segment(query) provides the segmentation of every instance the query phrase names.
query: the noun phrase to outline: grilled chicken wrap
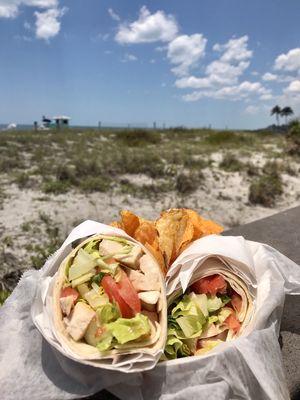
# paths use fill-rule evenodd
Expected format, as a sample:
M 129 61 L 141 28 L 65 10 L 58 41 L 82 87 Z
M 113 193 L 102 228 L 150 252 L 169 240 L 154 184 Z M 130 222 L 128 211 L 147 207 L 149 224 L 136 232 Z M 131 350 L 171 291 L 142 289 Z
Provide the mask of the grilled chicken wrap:
M 183 294 L 181 290 L 175 290 L 168 299 L 168 335 L 164 359 L 171 359 L 195 355 L 203 355 L 221 343 L 235 338 L 241 335 L 251 320 L 253 312 L 253 300 L 246 283 L 221 260 L 215 257 L 208 257 L 191 277 L 188 287 Z
M 65 259 L 61 264 L 55 278 L 53 293 L 53 321 L 56 337 L 69 351 L 76 358 L 96 361 L 112 357 L 112 362 L 120 359 L 119 355 L 138 353 L 152 354 L 164 348 L 166 337 L 166 297 L 163 278 L 159 266 L 153 257 L 141 244 L 129 239 L 117 236 L 96 235 L 89 238 L 76 247 Z

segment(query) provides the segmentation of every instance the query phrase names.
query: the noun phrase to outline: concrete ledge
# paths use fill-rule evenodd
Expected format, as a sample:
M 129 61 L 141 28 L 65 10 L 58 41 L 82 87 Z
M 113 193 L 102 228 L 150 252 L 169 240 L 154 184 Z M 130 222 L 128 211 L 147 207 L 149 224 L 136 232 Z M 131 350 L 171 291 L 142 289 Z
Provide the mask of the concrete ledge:
M 257 241 L 268 244 L 275 248 L 293 261 L 300 265 L 300 206 L 263 219 L 226 231 L 223 235 L 243 236 L 249 240 Z M 292 400 L 300 399 L 300 303 L 300 296 L 288 296 L 286 297 L 281 326 L 281 339 L 283 362 L 285 368 L 286 376 Z

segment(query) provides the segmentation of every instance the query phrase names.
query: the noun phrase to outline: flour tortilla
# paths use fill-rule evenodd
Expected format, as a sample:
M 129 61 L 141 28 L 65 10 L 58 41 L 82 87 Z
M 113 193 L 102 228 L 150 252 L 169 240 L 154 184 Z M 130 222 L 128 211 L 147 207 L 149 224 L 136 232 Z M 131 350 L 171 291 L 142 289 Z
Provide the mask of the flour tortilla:
M 165 288 L 165 282 L 159 266 L 149 251 L 142 245 L 132 239 L 132 244 L 138 244 L 142 249 L 144 253 L 151 257 L 157 266 L 157 273 L 159 277 L 159 281 L 161 286 L 159 303 L 160 305 L 160 310 L 158 314 L 158 322 L 154 323 L 150 322 L 151 328 L 151 336 L 146 340 L 132 342 L 111 350 L 100 353 L 97 348 L 82 341 L 76 342 L 72 338 L 67 332 L 65 323 L 63 321 L 63 316 L 60 305 L 60 296 L 61 290 L 66 280 L 65 270 L 68 263 L 76 255 L 77 251 L 90 241 L 105 238 L 105 235 L 94 235 L 81 243 L 67 256 L 61 264 L 54 279 L 55 279 L 53 291 L 53 317 L 54 332 L 58 341 L 64 345 L 74 358 L 85 360 L 100 360 L 111 359 L 112 363 L 119 362 L 120 355 L 140 354 L 139 353 L 152 355 L 161 349 L 164 350 L 167 332 L 167 310 Z M 126 240 L 130 241 L 127 237 Z
M 253 314 L 254 309 L 253 306 L 253 300 L 249 290 L 245 282 L 237 275 L 230 270 L 228 268 L 221 260 L 215 257 L 209 257 L 202 263 L 201 267 L 197 269 L 190 281 L 189 286 L 200 279 L 209 276 L 217 274 L 222 276 L 230 285 L 235 292 L 240 295 L 242 299 L 242 306 L 240 312 L 237 313 L 237 317 L 241 325 L 239 332 L 235 334 L 229 330 L 226 340 L 230 340 L 237 337 L 241 336 L 244 331 L 247 327 L 251 321 Z M 178 290 L 168 297 L 168 305 L 171 305 L 172 302 L 182 294 L 182 290 Z M 215 333 L 217 334 L 223 332 L 221 331 Z

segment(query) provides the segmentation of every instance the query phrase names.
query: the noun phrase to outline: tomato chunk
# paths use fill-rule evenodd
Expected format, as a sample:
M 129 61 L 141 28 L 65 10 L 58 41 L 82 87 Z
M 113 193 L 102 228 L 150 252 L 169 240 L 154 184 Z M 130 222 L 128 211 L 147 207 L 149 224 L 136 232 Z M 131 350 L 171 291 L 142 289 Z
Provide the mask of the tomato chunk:
M 119 293 L 123 299 L 129 306 L 134 312 L 135 314 L 141 312 L 141 302 L 139 297 L 131 282 L 124 271 L 122 269 L 121 274 L 121 279 L 117 284 L 119 291 Z
M 235 311 L 239 313 L 241 311 L 242 305 L 242 300 L 241 296 L 236 293 L 237 292 L 233 292 L 233 294 L 231 296 L 231 303 Z
M 124 318 L 131 318 L 135 315 L 133 311 L 120 295 L 118 285 L 110 275 L 106 275 L 102 278 L 101 283 L 101 285 L 111 301 L 115 301 L 118 305 L 122 316 Z
M 79 296 L 79 295 L 78 291 L 73 288 L 69 287 L 66 287 L 61 290 L 60 298 L 65 297 L 72 296 L 73 298 L 73 302 L 75 303 Z
M 224 324 L 228 326 L 228 328 L 233 330 L 235 334 L 236 333 L 240 330 L 240 328 L 241 325 L 237 318 L 235 313 L 234 312 L 230 314 L 224 322 Z
M 209 294 L 213 296 L 214 296 L 218 293 L 225 293 L 227 288 L 227 284 L 223 277 L 220 275 L 215 274 L 201 279 L 193 284 L 191 287 L 193 291 L 197 294 Z

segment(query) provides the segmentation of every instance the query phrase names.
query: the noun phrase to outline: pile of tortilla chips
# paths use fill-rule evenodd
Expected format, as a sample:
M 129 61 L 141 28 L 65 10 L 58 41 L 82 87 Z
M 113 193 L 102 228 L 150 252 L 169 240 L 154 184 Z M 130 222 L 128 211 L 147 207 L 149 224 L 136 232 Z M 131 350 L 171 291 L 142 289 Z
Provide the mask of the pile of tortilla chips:
M 162 212 L 159 218 L 155 221 L 146 220 L 129 211 L 123 209 L 120 213 L 121 219 L 111 224 L 113 226 L 124 230 L 129 235 L 143 244 L 153 255 L 157 260 L 164 274 L 165 274 L 172 263 L 187 246 L 195 240 L 207 235 L 220 233 L 224 230 L 220 225 L 210 220 L 206 220 L 199 215 L 196 211 L 189 209 L 172 209 Z

